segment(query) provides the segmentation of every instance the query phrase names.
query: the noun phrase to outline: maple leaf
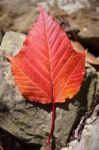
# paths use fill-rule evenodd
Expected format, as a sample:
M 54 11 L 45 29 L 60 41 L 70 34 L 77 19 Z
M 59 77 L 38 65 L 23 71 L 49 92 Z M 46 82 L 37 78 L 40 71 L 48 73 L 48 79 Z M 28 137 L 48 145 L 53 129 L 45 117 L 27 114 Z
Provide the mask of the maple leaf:
M 48 139 L 48 143 L 50 143 L 50 138 L 52 137 L 54 129 L 55 113 L 55 103 L 61 103 L 65 102 L 67 98 L 71 99 L 79 90 L 84 77 L 85 69 L 85 53 L 79 53 L 74 50 L 66 34 L 56 21 L 43 10 L 42 10 L 35 24 L 33 25 L 31 30 L 27 36 L 22 48 L 21 49 L 17 55 L 13 57 L 9 57 L 10 63 L 11 61 L 12 70 L 16 83 L 20 90 L 23 96 L 30 101 L 38 102 L 43 104 L 52 103 L 53 103 L 52 120 L 52 124 L 50 134 Z

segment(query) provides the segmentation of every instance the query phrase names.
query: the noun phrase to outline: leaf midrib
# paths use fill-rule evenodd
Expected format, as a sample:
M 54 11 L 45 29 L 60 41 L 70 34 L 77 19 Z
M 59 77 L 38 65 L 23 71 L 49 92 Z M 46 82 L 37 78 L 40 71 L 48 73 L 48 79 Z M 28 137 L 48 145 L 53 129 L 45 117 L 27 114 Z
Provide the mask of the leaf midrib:
M 45 38 L 46 36 L 45 40 L 46 38 L 46 44 L 48 52 L 49 62 L 49 66 L 50 76 L 51 78 L 50 77 L 51 88 L 52 93 L 51 91 L 52 94 L 51 96 L 52 98 L 52 102 L 54 102 L 54 97 L 53 92 L 54 94 L 53 89 L 53 85 L 54 87 L 53 83 L 52 70 L 51 60 L 50 53 L 50 47 L 49 49 L 50 46 L 49 45 L 48 38 L 46 25 L 45 21 L 44 14 L 42 13 L 44 25 L 45 33 Z

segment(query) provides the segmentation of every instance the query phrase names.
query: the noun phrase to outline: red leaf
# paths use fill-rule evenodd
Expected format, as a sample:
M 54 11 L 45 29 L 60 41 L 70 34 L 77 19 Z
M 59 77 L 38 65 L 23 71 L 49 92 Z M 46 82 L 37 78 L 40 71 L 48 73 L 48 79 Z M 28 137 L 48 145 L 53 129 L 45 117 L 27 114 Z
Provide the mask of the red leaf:
M 67 98 L 72 98 L 79 90 L 84 76 L 85 70 L 85 53 L 79 53 L 73 50 L 73 49 L 69 40 L 67 36 L 63 30 L 56 21 L 54 21 L 52 17 L 47 14 L 44 10 L 42 10 L 38 18 L 36 23 L 34 24 L 25 41 L 22 48 L 18 54 L 14 57 L 9 57 L 12 67 L 12 72 L 14 76 L 16 83 L 20 90 L 23 96 L 27 98 L 28 100 L 42 103 L 44 104 L 49 103 L 53 103 L 53 119 L 50 137 L 52 136 L 54 128 L 54 123 L 55 107 L 54 103 L 58 102 L 60 103 L 65 102 Z

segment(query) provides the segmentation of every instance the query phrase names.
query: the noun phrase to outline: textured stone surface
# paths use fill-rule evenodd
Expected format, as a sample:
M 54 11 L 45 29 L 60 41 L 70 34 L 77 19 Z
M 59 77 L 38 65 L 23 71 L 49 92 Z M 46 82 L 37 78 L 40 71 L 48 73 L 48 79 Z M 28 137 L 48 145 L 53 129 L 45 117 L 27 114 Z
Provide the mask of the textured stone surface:
M 78 140 L 72 141 L 69 145 L 69 147 L 60 149 L 63 150 L 99 150 L 99 116 L 97 119 L 97 111 L 99 111 L 99 105 L 97 105 L 95 109 L 96 111 L 95 113 L 95 110 L 91 117 L 86 120 L 86 124 L 87 123 L 84 128 L 82 134 L 80 142 L 76 141 Z
M 5 36 L 3 37 L 2 42 L 0 48 L 1 50 L 5 51 L 6 54 L 10 54 L 10 52 L 12 52 L 14 56 L 19 50 L 21 46 L 22 47 L 24 41 L 26 36 L 23 34 L 16 32 L 8 31 L 10 32 L 6 32 Z
M 76 12 L 80 10 L 81 9 L 86 9 L 90 7 L 90 0 L 73 0 L 75 1 L 69 0 L 51 0 L 50 2 L 49 0 L 49 4 L 52 6 L 56 4 L 58 8 L 68 14 L 71 14 Z
M 43 145 L 43 149 L 46 150 L 46 148 L 47 138 L 50 130 L 51 124 L 51 115 L 52 109 L 51 105 L 42 105 L 40 104 L 27 102 L 21 95 L 21 94 L 16 86 L 12 75 L 11 70 L 10 64 L 4 56 L 7 55 L 12 55 L 16 53 L 24 40 L 25 35 L 19 33 L 13 32 L 10 32 L 6 33 L 3 39 L 0 49 L 0 127 L 7 131 L 16 137 L 20 139 L 25 141 L 27 143 L 38 144 Z M 83 114 L 88 110 L 90 110 L 90 107 L 96 95 L 98 94 L 97 89 L 99 88 L 98 83 L 98 77 L 96 72 L 90 65 L 86 65 L 86 75 L 80 91 L 70 102 L 65 102 L 67 103 L 57 105 L 56 112 L 55 129 L 54 133 L 55 143 L 55 150 L 57 150 L 65 146 L 70 133 L 72 129 L 76 126 L 80 119 Z
M 11 30 L 11 29 L 16 31 L 23 32 L 27 32 L 27 29 L 28 31 L 31 25 L 33 20 L 34 20 L 37 13 L 37 4 L 38 2 L 42 2 L 42 0 L 27 0 L 29 1 L 25 0 L 2 0 L 4 1 L 0 1 L 0 29 L 4 32 Z

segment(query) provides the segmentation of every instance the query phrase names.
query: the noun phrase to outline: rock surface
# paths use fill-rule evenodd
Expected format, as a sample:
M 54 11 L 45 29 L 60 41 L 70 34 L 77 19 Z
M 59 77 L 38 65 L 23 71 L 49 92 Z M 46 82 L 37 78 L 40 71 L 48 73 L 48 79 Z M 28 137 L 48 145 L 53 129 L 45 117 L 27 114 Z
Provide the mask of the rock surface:
M 90 0 L 73 0 L 75 1 L 65 0 L 66 1 L 62 0 L 51 0 L 50 2 L 49 0 L 49 5 L 53 7 L 55 5 L 61 10 L 66 13 L 69 14 L 71 14 L 77 12 L 82 9 L 86 9 L 90 7 Z
M 31 103 L 27 101 L 22 97 L 20 92 L 16 86 L 11 72 L 11 68 L 10 64 L 5 57 L 5 55 L 16 55 L 14 54 L 18 52 L 18 50 L 22 45 L 23 40 L 24 42 L 25 35 L 21 34 L 22 33 L 11 32 L 7 32 L 4 37 L 0 48 L 0 102 L 0 127 L 13 135 L 19 139 L 23 140 L 27 143 L 37 144 L 38 145 L 42 145 L 44 150 L 48 149 L 46 148 L 47 138 L 49 134 L 51 123 L 51 118 L 52 106 L 50 105 L 43 105 L 35 103 Z M 80 91 L 70 102 L 67 102 L 63 104 L 57 105 L 56 112 L 55 129 L 54 133 L 55 143 L 55 150 L 60 150 L 60 148 L 65 147 L 66 143 L 67 140 L 71 132 L 75 127 L 78 123 L 81 117 L 86 111 L 90 110 L 91 105 L 96 96 L 99 94 L 98 90 L 99 88 L 98 80 L 98 76 L 95 70 L 89 65 L 87 65 L 86 68 L 86 75 Z
M 33 20 L 34 20 L 37 13 L 37 3 L 41 1 L 39 0 L 12 0 L 8 1 L 10 0 L 2 0 L 4 1 L 0 1 L 0 27 L 1 31 L 5 33 L 7 31 L 12 30 L 10 29 L 17 31 L 23 32 L 27 32 L 27 29 L 28 31 L 31 25 Z
M 24 41 L 26 36 L 24 35 L 26 34 L 16 33 L 18 32 L 9 31 L 11 32 L 6 32 L 5 36 L 3 37 L 0 49 L 4 51 L 5 51 L 6 54 L 11 54 L 11 50 L 14 56 L 19 50 L 21 46 L 22 47 Z
M 86 120 L 86 124 L 87 123 L 84 128 L 82 133 L 81 140 L 79 141 L 75 140 L 68 144 L 70 145 L 66 148 L 62 148 L 61 150 L 99 150 L 99 116 L 97 119 L 97 111 L 99 111 L 99 105 L 97 105 L 95 109 L 93 115 L 92 113 L 91 117 Z

